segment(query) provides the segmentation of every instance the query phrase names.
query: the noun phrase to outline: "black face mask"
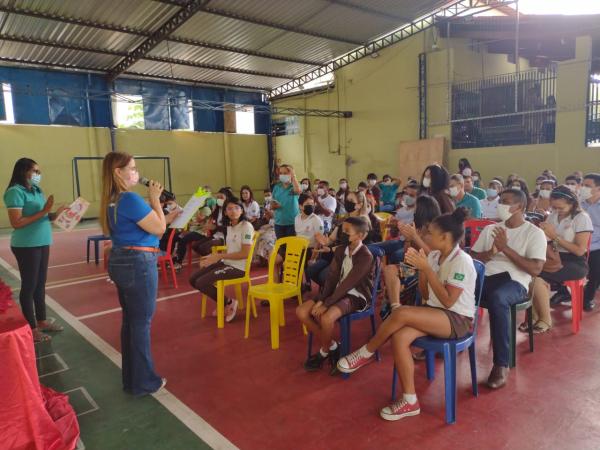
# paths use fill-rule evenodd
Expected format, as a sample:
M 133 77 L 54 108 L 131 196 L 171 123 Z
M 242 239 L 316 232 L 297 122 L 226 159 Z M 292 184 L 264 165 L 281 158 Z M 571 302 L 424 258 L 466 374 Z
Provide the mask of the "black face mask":
M 349 237 L 349 235 L 341 231 L 339 239 L 340 245 L 344 245 L 346 246 L 350 244 Z
M 313 214 L 314 210 L 314 206 L 312 205 L 306 205 L 303 207 L 303 211 L 306 215 L 310 215 Z
M 344 209 L 347 211 L 345 212 L 351 213 L 355 211 L 356 209 L 356 203 L 346 200 L 344 203 Z

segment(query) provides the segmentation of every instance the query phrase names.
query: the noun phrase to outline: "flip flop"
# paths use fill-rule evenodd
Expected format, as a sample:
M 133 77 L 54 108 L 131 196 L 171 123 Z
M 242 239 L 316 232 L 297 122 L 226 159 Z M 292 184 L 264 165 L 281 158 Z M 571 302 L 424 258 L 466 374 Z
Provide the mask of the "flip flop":
M 38 329 L 43 332 L 60 332 L 64 331 L 64 327 L 58 324 L 53 320 L 54 321 L 48 321 L 47 325 L 43 326 L 45 327 L 38 326 Z
M 536 334 L 542 334 L 547 332 L 552 329 L 552 326 L 541 320 L 539 320 L 534 324 L 533 329 L 533 333 Z
M 48 342 L 52 340 L 51 336 L 41 333 L 36 336 L 34 336 L 34 344 L 45 342 Z
M 519 325 L 518 330 L 524 333 L 528 333 L 529 331 L 529 327 L 527 322 L 524 322 Z

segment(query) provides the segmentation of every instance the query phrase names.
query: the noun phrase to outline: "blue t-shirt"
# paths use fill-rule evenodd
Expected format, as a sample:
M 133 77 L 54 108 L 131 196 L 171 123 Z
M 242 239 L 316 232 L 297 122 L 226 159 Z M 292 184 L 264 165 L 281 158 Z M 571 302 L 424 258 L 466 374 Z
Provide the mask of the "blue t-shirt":
M 386 204 L 391 204 L 395 205 L 395 198 L 399 187 L 398 184 L 392 183 L 391 185 L 387 185 L 381 182 L 379 185 L 380 191 L 381 189 L 380 201 Z
M 44 194 L 38 186 L 33 186 L 29 190 L 18 183 L 7 189 L 4 195 L 4 202 L 7 209 L 20 209 L 23 217 L 31 216 L 39 212 L 44 208 L 46 201 Z M 45 215 L 36 221 L 24 227 L 14 230 L 11 236 L 11 246 L 19 248 L 22 247 L 33 247 L 46 246 L 52 244 L 52 230 L 48 215 Z
M 474 196 L 470 194 L 465 192 L 463 199 L 457 203 L 456 202 L 456 207 L 464 207 L 470 210 L 471 218 L 476 219 L 481 218 L 482 214 L 481 209 L 481 205 L 479 199 Z
M 272 198 L 278 202 L 281 207 L 275 210 L 275 225 L 295 225 L 295 218 L 299 213 L 299 203 L 298 205 L 299 194 L 294 193 L 294 186 L 290 183 L 286 189 L 280 181 L 275 186 L 272 192 Z
M 108 209 L 109 221 L 111 232 L 111 239 L 115 247 L 130 246 L 153 247 L 158 247 L 159 241 L 158 237 L 147 232 L 140 227 L 137 223 L 148 215 L 153 210 L 138 193 L 130 192 L 124 192 L 120 196 L 116 204 L 116 214 L 115 211 L 115 205 L 110 205 Z

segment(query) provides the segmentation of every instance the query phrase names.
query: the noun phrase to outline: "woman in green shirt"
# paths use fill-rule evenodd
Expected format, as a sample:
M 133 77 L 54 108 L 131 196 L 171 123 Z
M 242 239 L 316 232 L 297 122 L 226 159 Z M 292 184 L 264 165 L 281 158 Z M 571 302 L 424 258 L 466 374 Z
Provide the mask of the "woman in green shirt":
M 45 288 L 49 257 L 49 247 L 52 242 L 51 222 L 66 208 L 60 207 L 55 213 L 51 212 L 54 201 L 52 194 L 47 200 L 39 186 L 41 179 L 41 171 L 36 162 L 28 158 L 21 158 L 15 164 L 12 176 L 7 189 L 4 194 L 4 202 L 8 211 L 9 221 L 14 230 L 11 236 L 11 249 L 18 263 L 21 280 L 20 303 L 23 314 L 31 326 L 35 342 L 49 341 L 50 337 L 43 331 L 62 331 L 62 326 L 46 321 Z

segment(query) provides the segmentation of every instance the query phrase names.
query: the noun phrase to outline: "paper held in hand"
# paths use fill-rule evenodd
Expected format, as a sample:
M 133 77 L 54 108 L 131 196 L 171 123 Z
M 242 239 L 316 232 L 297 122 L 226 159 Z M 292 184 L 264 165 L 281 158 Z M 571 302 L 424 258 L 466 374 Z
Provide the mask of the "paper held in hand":
M 83 216 L 91 204 L 86 200 L 79 196 L 76 200 L 55 219 L 54 224 L 65 231 L 72 231 L 76 225 L 80 222 Z
M 186 227 L 188 223 L 193 217 L 196 213 L 200 207 L 204 206 L 207 199 L 211 197 L 211 192 L 207 191 L 200 187 L 197 192 L 190 198 L 184 207 L 181 213 L 169 226 L 169 228 L 182 229 Z

